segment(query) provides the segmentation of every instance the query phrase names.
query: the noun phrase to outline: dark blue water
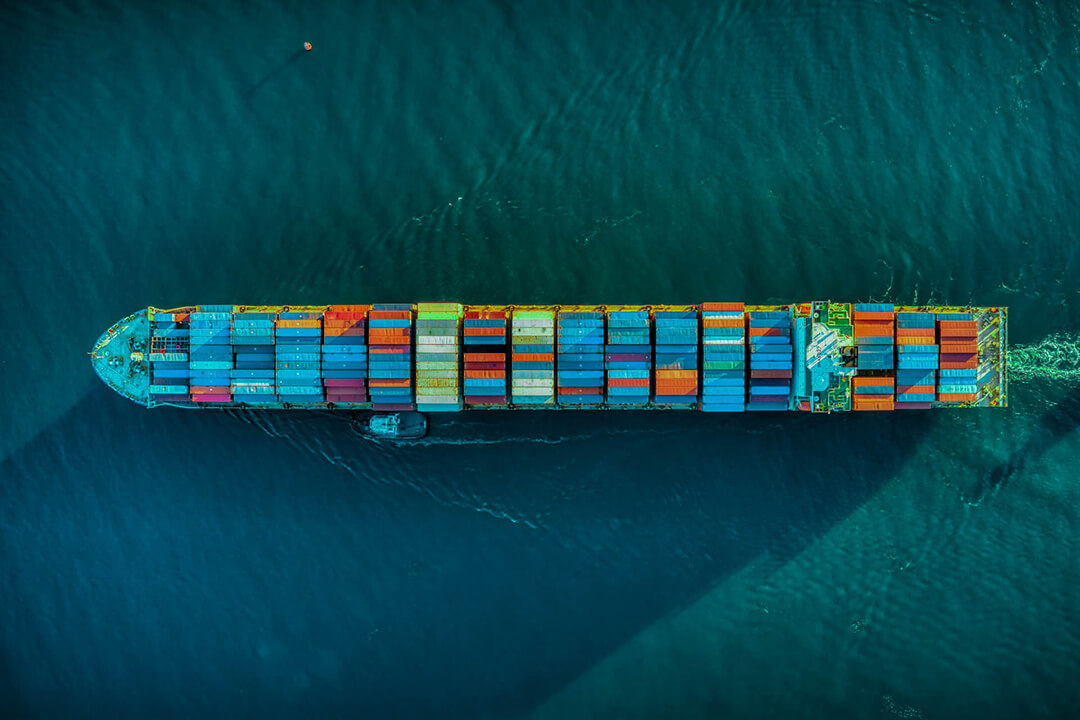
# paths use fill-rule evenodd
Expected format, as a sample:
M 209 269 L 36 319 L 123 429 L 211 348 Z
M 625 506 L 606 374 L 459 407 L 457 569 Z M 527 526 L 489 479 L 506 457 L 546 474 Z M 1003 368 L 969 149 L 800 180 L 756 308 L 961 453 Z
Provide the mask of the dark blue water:
M 1080 10 L 1064 3 L 831 2 L 613 3 L 105 3 L 5 3 L 0 13 L 0 296 L 5 312 L 0 381 L 0 707 L 11 717 L 1064 717 L 1080 705 L 1080 512 L 1078 312 Z M 223 302 L 615 302 L 786 301 L 812 298 L 1008 305 L 1017 359 L 1009 410 L 855 417 L 715 417 L 692 413 L 477 413 L 436 419 L 424 445 L 385 448 L 356 439 L 338 418 L 307 414 L 228 415 L 137 408 L 95 380 L 85 354 L 100 330 L 137 307 Z

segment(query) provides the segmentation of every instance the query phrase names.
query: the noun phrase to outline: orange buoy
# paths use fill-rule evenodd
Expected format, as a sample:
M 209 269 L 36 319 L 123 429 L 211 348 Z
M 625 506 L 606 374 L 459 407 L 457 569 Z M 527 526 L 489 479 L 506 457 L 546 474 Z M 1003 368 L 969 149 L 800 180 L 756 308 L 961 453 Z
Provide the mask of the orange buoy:
M 304 42 L 303 46 L 306 52 L 307 51 L 311 51 L 312 49 L 312 44 L 309 42 Z

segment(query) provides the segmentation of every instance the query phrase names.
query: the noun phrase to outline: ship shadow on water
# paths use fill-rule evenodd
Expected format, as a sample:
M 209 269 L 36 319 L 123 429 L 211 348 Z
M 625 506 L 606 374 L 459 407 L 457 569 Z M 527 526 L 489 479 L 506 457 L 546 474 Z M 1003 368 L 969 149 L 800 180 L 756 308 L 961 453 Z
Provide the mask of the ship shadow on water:
M 995 494 L 1017 474 L 1021 472 L 1030 464 L 1037 461 L 1054 447 L 1080 424 L 1080 385 L 1077 385 L 1064 397 L 1059 400 L 1036 421 L 1031 429 L 1028 440 L 1005 460 L 979 479 L 969 496 L 965 496 L 964 500 L 969 505 L 976 506 Z
M 144 411 L 102 388 L 3 465 L 2 506 L 9 522 L 3 548 L 15 602 L 24 607 L 24 638 L 7 649 L 8 670 L 16 673 L 10 700 L 34 709 L 57 698 L 82 698 L 139 712 L 166 696 L 180 712 L 208 713 L 235 700 L 240 686 L 253 713 L 345 714 L 359 707 L 375 716 L 514 714 L 529 711 L 656 620 L 685 607 L 757 558 L 783 564 L 857 508 L 900 471 L 929 424 L 920 412 L 816 417 L 799 414 L 710 415 L 693 412 L 480 412 L 433 418 L 424 445 L 377 445 L 354 436 L 344 418 L 310 413 L 259 413 L 242 420 L 226 414 L 167 409 Z M 93 587 L 69 581 L 75 577 L 95 577 Z M 145 658 L 146 667 L 131 668 L 130 657 Z

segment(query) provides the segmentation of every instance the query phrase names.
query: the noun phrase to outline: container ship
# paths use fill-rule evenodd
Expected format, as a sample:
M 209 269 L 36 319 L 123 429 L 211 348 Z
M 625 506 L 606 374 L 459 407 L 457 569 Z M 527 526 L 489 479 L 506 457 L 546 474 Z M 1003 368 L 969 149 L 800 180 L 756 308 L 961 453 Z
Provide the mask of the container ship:
M 151 307 L 128 316 L 106 331 L 91 349 L 92 364 L 101 379 L 126 398 L 148 407 L 356 410 L 438 412 L 501 409 L 694 409 L 706 412 L 800 411 L 810 412 L 920 410 L 947 407 L 1004 407 L 1007 403 L 1006 353 L 1007 307 L 897 306 L 891 304 L 814 301 L 784 305 L 746 305 L 734 302 L 709 302 L 696 305 L 468 305 L 445 303 L 295 306 L 201 305 L 164 310 Z

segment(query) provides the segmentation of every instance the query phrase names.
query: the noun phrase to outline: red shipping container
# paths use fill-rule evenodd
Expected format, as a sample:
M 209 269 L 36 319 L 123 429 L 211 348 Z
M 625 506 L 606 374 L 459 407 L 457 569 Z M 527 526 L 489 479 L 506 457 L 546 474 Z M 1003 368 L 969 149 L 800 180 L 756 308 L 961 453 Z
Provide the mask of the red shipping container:
M 943 339 L 940 348 L 941 355 L 952 354 L 972 354 L 977 353 L 978 347 L 976 343 L 963 343 L 947 342 Z
M 352 321 L 359 320 L 363 320 L 368 315 L 364 312 L 336 311 L 329 311 L 324 314 L 324 320 L 348 320 Z
M 751 370 L 750 377 L 754 379 L 779 378 L 792 378 L 792 370 Z
M 919 410 L 932 409 L 932 403 L 928 402 L 904 402 L 898 400 L 895 404 L 895 409 L 898 410 L 906 409 Z
M 651 358 L 651 354 L 624 354 L 620 355 L 614 354 L 605 355 L 606 360 L 611 361 L 638 362 L 648 362 Z
M 366 386 L 366 378 L 325 378 L 323 381 L 324 386 L 329 387 L 355 387 L 362 388 Z
M 464 311 L 464 318 L 469 319 L 507 319 L 509 313 L 506 311 Z
M 750 327 L 749 332 L 750 336 L 755 337 L 766 336 L 770 337 L 779 336 L 784 336 L 790 333 L 783 332 L 788 328 L 760 328 Z
M 464 359 L 467 363 L 472 362 L 504 362 L 507 356 L 503 353 L 476 353 L 466 352 L 464 355 Z
M 327 393 L 325 400 L 326 402 L 335 403 L 363 403 L 367 402 L 367 395 L 364 393 L 346 394 L 334 393 Z
M 412 319 L 412 311 L 378 311 L 372 310 L 369 314 L 369 318 L 374 319 Z
M 465 370 L 475 370 L 479 371 L 484 370 L 504 370 L 506 366 L 506 362 L 475 362 L 465 361 Z
M 506 332 L 504 328 L 468 327 L 464 327 L 465 336 L 499 337 L 505 336 Z
M 379 411 L 410 411 L 415 409 L 415 405 L 402 403 L 398 404 L 393 403 L 387 404 L 374 404 L 373 402 L 372 409 Z
M 225 403 L 232 401 L 232 396 L 229 394 L 200 394 L 191 396 L 191 401 L 198 402 Z
M 603 394 L 603 389 L 599 387 L 564 387 L 560 386 L 558 389 L 558 395 L 569 396 Z

